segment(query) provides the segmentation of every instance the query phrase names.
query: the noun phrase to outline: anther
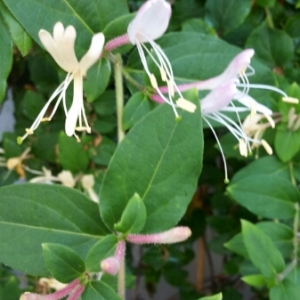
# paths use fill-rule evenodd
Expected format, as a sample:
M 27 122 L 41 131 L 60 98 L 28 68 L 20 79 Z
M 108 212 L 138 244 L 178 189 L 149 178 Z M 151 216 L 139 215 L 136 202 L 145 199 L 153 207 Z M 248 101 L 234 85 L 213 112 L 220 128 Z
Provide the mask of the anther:
M 179 98 L 176 102 L 176 105 L 184 110 L 189 112 L 194 113 L 196 109 L 197 108 L 195 104 L 183 98 Z
M 163 67 L 161 67 L 159 68 L 160 72 L 162 81 L 166 82 L 167 80 L 167 76 L 165 71 Z
M 262 145 L 268 154 L 271 155 L 273 154 L 273 151 L 270 145 L 263 139 L 262 138 L 261 143 Z
M 299 102 L 300 101 L 296 98 L 292 97 L 283 97 L 282 100 L 284 102 L 294 104 L 298 104 Z
M 158 86 L 156 78 L 155 78 L 154 74 L 150 74 L 150 80 L 151 84 L 154 89 L 158 89 Z

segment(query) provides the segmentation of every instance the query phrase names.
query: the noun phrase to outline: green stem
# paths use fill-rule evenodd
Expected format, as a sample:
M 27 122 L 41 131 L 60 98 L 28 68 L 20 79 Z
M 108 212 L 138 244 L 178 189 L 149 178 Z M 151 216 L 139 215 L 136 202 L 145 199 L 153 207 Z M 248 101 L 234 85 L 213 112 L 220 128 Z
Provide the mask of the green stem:
M 122 258 L 120 269 L 118 273 L 118 293 L 122 300 L 125 300 L 125 260 L 123 256 L 123 260 Z
M 270 28 L 274 28 L 274 24 L 271 13 L 270 12 L 269 8 L 265 8 L 266 18 L 268 25 Z
M 292 183 L 294 186 L 297 186 L 296 180 L 294 176 L 293 167 L 293 162 L 289 162 L 289 170 Z
M 122 69 L 122 59 L 120 54 L 116 54 L 115 58 L 116 58 L 115 62 L 114 63 L 115 81 L 116 95 L 116 99 L 117 117 L 118 137 L 118 144 L 122 141 L 125 136 L 125 134 L 122 128 L 122 117 L 124 105 L 123 90 Z

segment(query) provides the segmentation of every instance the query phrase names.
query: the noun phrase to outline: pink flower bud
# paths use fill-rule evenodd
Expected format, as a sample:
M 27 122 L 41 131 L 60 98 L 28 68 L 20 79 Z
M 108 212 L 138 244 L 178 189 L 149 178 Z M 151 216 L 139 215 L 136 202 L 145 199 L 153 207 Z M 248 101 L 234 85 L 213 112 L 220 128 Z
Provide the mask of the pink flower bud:
M 176 227 L 164 232 L 156 234 L 142 235 L 128 235 L 127 237 L 127 241 L 136 244 L 171 244 L 184 241 L 190 237 L 191 235 L 191 231 L 188 227 L 180 226 L 181 227 Z
M 100 265 L 103 272 L 113 275 L 116 275 L 118 272 L 120 268 L 120 264 L 118 260 L 115 257 L 111 256 L 113 257 L 109 257 L 102 261 L 101 261 Z

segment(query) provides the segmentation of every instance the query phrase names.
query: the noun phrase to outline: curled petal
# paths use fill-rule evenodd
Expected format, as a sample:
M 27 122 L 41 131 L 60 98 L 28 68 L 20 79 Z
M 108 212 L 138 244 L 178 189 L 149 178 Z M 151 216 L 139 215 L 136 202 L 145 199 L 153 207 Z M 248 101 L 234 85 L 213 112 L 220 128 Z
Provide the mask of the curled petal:
M 139 10 L 136 16 L 133 20 L 129 25 L 127 31 L 131 44 L 136 44 L 136 41 L 139 41 L 140 43 L 152 41 L 162 36 L 165 32 L 168 26 L 171 15 L 171 7 L 169 3 L 164 0 L 148 0 Z
M 211 92 L 200 101 L 202 114 L 205 115 L 211 114 L 217 112 L 226 107 L 227 107 L 233 98 L 237 91 L 235 84 L 231 83 L 230 84 L 224 85 L 211 91 Z
M 85 75 L 87 71 L 100 57 L 103 47 L 105 41 L 105 37 L 102 33 L 98 33 L 93 36 L 91 44 L 89 49 L 85 55 L 84 55 L 80 61 L 80 68 L 82 72 L 83 75 Z

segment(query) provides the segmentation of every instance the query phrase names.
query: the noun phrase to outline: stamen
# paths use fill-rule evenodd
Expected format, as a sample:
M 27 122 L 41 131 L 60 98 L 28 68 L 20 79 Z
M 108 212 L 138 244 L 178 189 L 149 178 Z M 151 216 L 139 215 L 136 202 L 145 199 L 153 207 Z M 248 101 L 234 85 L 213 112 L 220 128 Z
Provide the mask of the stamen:
M 149 76 L 152 87 L 157 90 L 158 88 L 157 80 L 156 79 L 153 73 L 151 73 L 150 76 Z
M 298 104 L 299 102 L 299 100 L 297 98 L 285 96 L 285 97 L 282 98 L 282 101 L 288 103 L 294 104 Z
M 295 131 L 299 129 L 300 125 L 300 116 L 297 116 L 296 121 L 295 120 L 293 127 L 292 125 L 292 130 Z
M 263 114 L 264 116 L 268 121 L 272 128 L 275 128 L 275 123 L 271 116 L 267 114 Z
M 270 145 L 263 139 L 262 138 L 261 143 L 262 145 L 268 154 L 271 155 L 273 154 L 273 151 Z
M 25 129 L 25 130 L 27 134 L 28 135 L 32 135 L 34 132 L 32 129 L 28 128 Z
M 247 145 L 247 144 L 244 139 L 240 139 L 239 142 L 239 147 L 240 155 L 246 157 L 248 156 Z
M 183 98 L 179 98 L 176 102 L 176 105 L 184 110 L 189 112 L 194 113 L 196 109 L 197 108 L 195 104 Z
M 161 67 L 159 68 L 160 72 L 162 81 L 166 82 L 167 80 L 167 76 L 165 71 L 163 67 Z
M 168 91 L 172 98 L 173 96 L 174 98 L 175 93 L 174 92 L 174 87 L 173 83 L 169 80 L 167 81 Z
M 254 119 L 257 112 L 256 108 L 256 104 L 255 102 L 250 100 L 250 110 L 251 108 L 250 117 L 252 121 Z

